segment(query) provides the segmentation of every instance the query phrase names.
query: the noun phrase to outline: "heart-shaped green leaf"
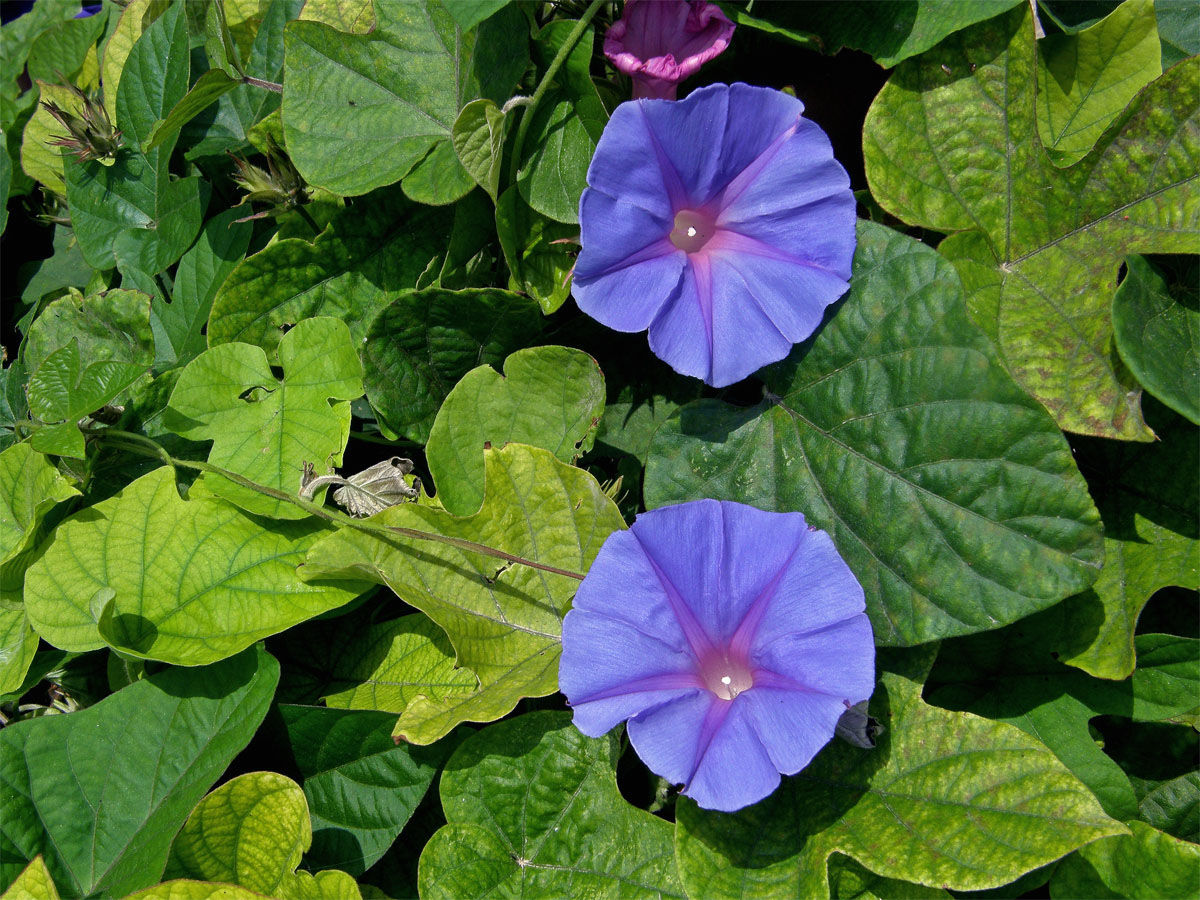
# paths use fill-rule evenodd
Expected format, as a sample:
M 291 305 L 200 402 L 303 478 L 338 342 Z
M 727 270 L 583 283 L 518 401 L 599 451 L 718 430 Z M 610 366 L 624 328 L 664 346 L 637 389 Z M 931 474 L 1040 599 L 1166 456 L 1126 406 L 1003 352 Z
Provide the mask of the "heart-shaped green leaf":
M 42 518 L 54 505 L 80 493 L 44 456 L 36 452 L 27 444 L 21 443 L 0 452 L 0 562 L 7 562 L 29 547 L 35 537 Z
M 616 785 L 615 768 L 619 753 L 616 735 L 589 740 L 570 724 L 567 714 L 542 710 L 491 726 L 465 740 L 448 762 L 440 784 L 441 801 L 448 824 L 439 830 L 422 851 L 419 874 L 420 895 L 427 900 L 480 896 L 682 897 L 671 842 L 670 824 L 626 803 Z
M 312 826 L 304 793 L 294 781 L 278 773 L 262 771 L 244 774 L 224 783 L 201 800 L 175 838 L 165 872 L 166 878 L 235 884 L 265 896 L 303 900 L 362 900 L 354 880 L 342 871 L 327 871 L 316 874 L 295 871 L 312 842 Z
M 570 464 L 590 448 L 604 409 L 604 379 L 594 359 L 584 352 L 565 347 L 549 346 L 517 351 L 505 360 L 503 375 L 489 366 L 481 366 L 466 374 L 445 399 L 431 429 L 426 451 L 429 468 L 442 506 L 454 515 L 468 515 L 478 510 L 484 499 L 484 448 L 512 442 L 546 448 L 562 461 Z
M 1088 586 L 1099 572 L 1102 552 L 1098 516 L 1062 434 L 1042 408 L 1010 379 L 987 338 L 968 320 L 954 269 L 933 250 L 879 224 L 861 223 L 850 291 L 839 310 L 807 347 L 767 372 L 768 400 L 747 410 L 709 399 L 689 403 L 655 432 L 646 472 L 645 501 L 651 507 L 703 497 L 736 500 L 768 509 L 803 512 L 812 524 L 829 532 L 866 592 L 867 607 L 878 643 L 905 645 L 994 628 L 1044 608 Z
M 67 518 L 56 530 L 43 555 L 25 574 L 25 599 L 33 627 L 50 642 L 65 649 L 86 650 L 110 644 L 132 655 L 184 665 L 203 665 L 233 655 L 255 641 L 350 601 L 363 587 L 352 583 L 305 583 L 297 580 L 295 569 L 312 543 L 329 530 L 316 522 L 269 521 L 252 517 L 220 499 L 181 500 L 170 468 L 161 468 L 137 479 L 112 498 Z
M 242 343 L 222 344 L 204 352 L 185 368 L 173 390 L 165 418 L 168 428 L 190 440 L 213 440 L 208 461 L 263 485 L 293 493 L 299 489 L 303 462 L 313 462 L 319 471 L 340 466 L 349 431 L 350 401 L 362 395 L 362 370 L 346 324 L 330 317 L 307 318 L 283 336 L 278 352 L 284 379 L 275 378 L 262 347 Z M 254 513 L 280 518 L 303 518 L 308 514 L 292 504 L 260 494 L 224 478 L 206 473 L 201 478 L 210 490 Z

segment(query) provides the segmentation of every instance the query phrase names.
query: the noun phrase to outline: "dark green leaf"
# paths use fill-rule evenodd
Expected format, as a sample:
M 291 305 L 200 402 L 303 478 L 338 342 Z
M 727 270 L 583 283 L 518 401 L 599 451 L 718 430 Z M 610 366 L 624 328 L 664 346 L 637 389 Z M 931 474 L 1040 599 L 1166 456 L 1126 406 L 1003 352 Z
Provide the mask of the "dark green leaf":
M 1099 518 L 1061 433 L 1042 408 L 1009 378 L 989 341 L 967 319 L 956 274 L 945 260 L 926 246 L 877 224 L 860 222 L 851 291 L 812 343 L 767 372 L 768 400 L 747 410 L 709 399 L 687 404 L 655 433 L 646 472 L 645 501 L 649 508 L 701 497 L 736 500 L 768 509 L 802 511 L 814 526 L 828 530 L 862 585 L 878 643 L 906 645 L 998 627 L 1046 607 L 1088 586 L 1099 573 L 1102 551 Z
M 405 292 L 380 311 L 367 329 L 361 352 L 366 394 L 384 427 L 423 444 L 428 438 L 438 409 L 457 381 L 478 364 L 500 365 L 510 352 L 534 341 L 544 322 L 535 302 L 510 292 L 492 289 L 458 291 L 430 290 Z
M 1131 900 L 1168 900 L 1195 895 L 1197 870 L 1200 866 L 1200 846 L 1182 841 L 1135 821 L 1130 823 L 1132 834 L 1098 841 L 1071 855 L 1059 865 L 1050 883 L 1050 896 L 1056 900 L 1127 898 Z
M 247 258 L 228 276 L 213 303 L 208 330 L 209 346 L 236 341 L 258 344 L 273 362 L 284 330 L 308 317 L 324 315 L 343 319 L 350 326 L 355 345 L 360 345 L 375 314 L 402 289 L 411 288 L 446 244 L 451 223 L 449 210 L 421 208 L 405 201 L 397 191 L 387 191 L 345 207 L 317 240 L 284 239 Z
M 1179 284 L 1169 286 L 1159 270 L 1141 256 L 1131 256 L 1126 259 L 1127 274 L 1114 296 L 1112 313 L 1116 344 L 1122 359 L 1146 389 L 1157 398 L 1196 424 L 1200 424 L 1200 291 L 1197 287 L 1197 267 L 1193 264 Z
M 391 733 L 396 717 L 382 712 L 341 710 L 304 706 L 278 706 L 294 759 L 299 769 L 312 820 L 313 843 L 304 860 L 313 869 L 339 868 L 357 877 L 381 858 L 411 817 L 452 746 L 447 740 L 426 748 L 394 743 Z
M 45 717 L 11 725 L 0 732 L 0 800 L 6 813 L 0 821 L 0 882 L 9 883 L 35 855 L 42 855 L 63 896 L 79 897 L 98 892 L 117 897 L 159 881 L 172 839 L 194 805 L 246 744 L 265 715 L 278 678 L 278 664 L 262 650 L 251 650 L 225 662 L 204 668 L 171 668 L 132 684 L 93 707 L 69 715 Z

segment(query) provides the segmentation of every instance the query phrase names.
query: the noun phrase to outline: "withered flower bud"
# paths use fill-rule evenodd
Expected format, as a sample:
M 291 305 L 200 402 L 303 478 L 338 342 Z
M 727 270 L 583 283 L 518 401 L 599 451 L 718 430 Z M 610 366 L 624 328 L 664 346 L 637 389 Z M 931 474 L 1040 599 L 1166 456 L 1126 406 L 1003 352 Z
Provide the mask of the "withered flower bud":
M 68 148 L 80 163 L 94 159 L 105 165 L 111 165 L 115 162 L 116 154 L 123 144 L 122 133 L 114 128 L 102 102 L 98 98 L 90 96 L 70 83 L 65 85 L 80 101 L 79 116 L 61 108 L 53 100 L 40 103 L 54 119 L 67 129 L 68 135 L 53 136 L 49 144 Z
M 267 204 L 269 208 L 237 220 L 243 222 L 268 216 L 276 216 L 299 207 L 309 202 L 310 194 L 307 184 L 286 155 L 272 137 L 268 136 L 266 152 L 268 171 L 264 170 L 231 153 L 228 154 L 238 170 L 233 175 L 235 182 L 247 193 L 237 205 L 260 203 Z

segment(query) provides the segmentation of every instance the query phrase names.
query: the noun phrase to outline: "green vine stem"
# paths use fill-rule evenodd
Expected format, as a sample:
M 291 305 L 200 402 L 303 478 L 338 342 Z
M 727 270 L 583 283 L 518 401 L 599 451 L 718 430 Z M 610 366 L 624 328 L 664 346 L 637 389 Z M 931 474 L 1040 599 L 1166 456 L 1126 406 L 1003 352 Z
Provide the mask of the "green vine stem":
M 104 445 L 160 460 L 174 469 L 187 468 L 218 475 L 250 490 L 296 506 L 312 515 L 330 522 L 370 534 L 403 537 L 446 544 L 460 549 L 577 580 L 583 580 L 584 574 L 539 563 L 474 541 L 426 532 L 401 526 L 387 526 L 360 520 L 301 498 L 297 495 L 256 483 L 239 474 L 209 463 L 173 458 L 160 444 L 144 436 L 114 429 L 99 429 L 88 432 L 89 436 L 100 440 Z
M 567 37 L 550 64 L 529 101 L 524 107 L 513 144 L 509 173 L 509 182 L 515 185 L 520 165 L 521 155 L 525 138 L 536 109 L 551 83 L 593 18 L 607 0 L 593 0 L 590 4 Z

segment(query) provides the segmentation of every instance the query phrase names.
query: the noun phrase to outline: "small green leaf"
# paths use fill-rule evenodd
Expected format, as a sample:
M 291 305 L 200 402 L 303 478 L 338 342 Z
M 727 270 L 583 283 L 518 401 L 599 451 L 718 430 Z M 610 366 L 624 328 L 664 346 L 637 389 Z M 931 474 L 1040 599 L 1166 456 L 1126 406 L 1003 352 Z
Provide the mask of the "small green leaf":
M 13 724 L 0 731 L 0 802 L 5 810 L 0 826 L 5 853 L 0 864 L 0 882 L 8 883 L 40 853 L 63 896 L 80 897 L 100 893 L 116 897 L 159 882 L 172 839 L 194 805 L 248 742 L 265 715 L 278 679 L 278 664 L 260 648 L 205 668 L 169 668 L 130 685 L 93 706 L 68 715 L 43 717 Z M 129 731 L 136 721 L 136 741 Z
M 348 323 L 356 346 L 360 344 L 373 317 L 398 291 L 415 286 L 421 274 L 445 247 L 452 219 L 448 210 L 422 208 L 407 202 L 394 190 L 355 202 L 337 214 L 329 228 L 315 240 L 284 239 L 247 258 L 229 275 L 214 301 L 208 329 L 209 346 L 238 341 L 260 345 L 274 362 L 283 331 L 308 317 L 329 314 Z
M 1196 871 L 1200 865 L 1200 846 L 1170 836 L 1135 820 L 1129 824 L 1132 834 L 1107 838 L 1083 848 L 1063 861 L 1058 867 L 1050 883 L 1050 896 L 1056 900 L 1072 898 L 1129 898 L 1133 900 L 1170 899 L 1196 895 Z
M 21 443 L 0 452 L 0 562 L 7 562 L 28 548 L 36 536 L 41 519 L 55 504 L 81 494 L 68 480 L 61 476 L 56 468 L 27 444 Z
M 1099 572 L 1102 548 L 1098 517 L 1065 439 L 1043 408 L 1011 381 L 987 338 L 967 319 L 955 270 L 930 248 L 881 225 L 860 221 L 851 287 L 840 309 L 810 343 L 767 372 L 768 400 L 748 409 L 708 399 L 689 403 L 655 432 L 646 469 L 645 502 L 650 508 L 702 497 L 741 501 L 767 510 L 801 510 L 815 527 L 827 530 L 862 585 L 878 643 L 908 645 L 997 627 L 1050 606 L 1090 585 Z
M 0 900 L 60 900 L 60 896 L 40 854 L 33 859 L 10 886 L 0 896 Z
M 1127 274 L 1114 296 L 1112 313 L 1117 348 L 1122 359 L 1146 389 L 1158 399 L 1186 417 L 1194 424 L 1200 424 L 1200 295 L 1196 285 L 1197 268 L 1192 265 L 1176 291 L 1172 291 L 1157 268 L 1139 255 L 1126 258 Z
M 311 843 L 312 833 L 305 796 L 299 785 L 285 776 L 272 772 L 251 772 L 231 779 L 203 798 L 189 816 L 173 843 L 164 876 L 169 879 L 184 878 L 237 884 L 263 894 L 273 895 L 294 872 Z
M 1002 885 L 1095 839 L 1127 832 L 1124 826 L 1105 815 L 1096 800 L 1044 745 L 1014 727 L 926 705 L 920 695 L 929 653 L 925 663 L 893 655 L 880 658 L 885 670 L 871 702 L 871 714 L 888 725 L 874 750 L 864 750 L 834 740 L 809 766 L 761 803 L 733 814 L 705 811 L 683 797 L 677 806 L 676 853 L 684 886 L 690 896 L 723 897 L 829 896 L 826 863 L 832 852 L 844 853 L 883 877 L 958 890 L 977 890 Z M 905 673 L 887 671 L 900 659 Z
M 85 297 L 79 294 L 71 294 L 49 303 L 30 326 L 23 350 L 23 357 L 29 369 L 35 371 L 50 354 L 76 339 L 82 358 L 88 361 L 112 360 L 150 366 L 155 358 L 155 345 L 150 320 L 150 297 L 139 291 L 116 289 Z
M 73 337 L 69 343 L 50 354 L 30 377 L 28 391 L 29 404 L 32 415 L 49 425 L 57 423 L 54 428 L 42 428 L 35 432 L 31 440 L 33 447 L 40 452 L 67 456 L 82 459 L 85 453 L 83 438 L 76 421 L 98 410 L 119 395 L 148 371 L 147 366 L 116 360 L 98 360 L 85 366 L 81 358 L 78 339 Z
M 232 78 L 220 69 L 212 69 L 202 74 L 192 86 L 184 97 L 175 104 L 167 115 L 156 123 L 142 145 L 143 152 L 149 152 L 156 149 L 176 134 L 187 123 L 219 98 L 241 84 L 240 80 Z M 214 4 L 213 8 L 219 8 L 219 4 Z
M 310 183 L 343 195 L 356 195 L 405 179 L 405 193 L 423 203 L 449 204 L 467 193 L 474 183 L 454 154 L 450 136 L 456 119 L 467 102 L 480 97 L 504 103 L 526 67 L 526 20 L 511 6 L 470 31 L 457 23 L 440 0 L 420 2 L 375 4 L 376 25 L 369 35 L 347 35 L 317 22 L 293 22 L 286 29 L 286 70 L 283 110 L 286 143 L 299 170 Z
M 511 352 L 533 341 L 543 326 L 543 318 L 535 302 L 499 288 L 455 291 L 429 289 L 421 291 L 405 291 L 380 311 L 367 328 L 361 351 L 367 397 L 384 427 L 418 442 L 427 441 L 438 409 L 457 381 L 480 364 L 499 365 Z
M 1075 164 L 1087 154 L 1108 125 L 1118 116 L 1139 90 L 1162 73 L 1159 38 L 1152 0 L 1126 0 L 1102 20 L 1077 33 L 1049 35 L 1039 42 L 1037 111 L 1039 136 L 1052 161 L 1059 167 Z
M 556 691 L 562 617 L 577 586 L 575 579 L 510 563 L 443 544 L 342 530 L 311 548 L 305 569 L 305 578 L 368 578 L 387 585 L 405 601 L 423 611 L 450 635 L 459 666 L 472 670 L 480 682 L 476 694 L 412 698 L 398 721 L 395 732 L 410 743 L 432 743 L 462 721 L 491 721 L 508 713 L 521 697 L 546 695 Z M 481 511 L 465 519 L 413 503 L 390 508 L 370 520 L 381 525 L 401 526 L 474 541 L 556 568 L 585 573 L 607 535 L 625 526 L 615 506 L 590 474 L 557 461 L 548 451 L 514 444 L 485 453 L 486 497 Z
M 277 380 L 262 348 L 244 343 L 222 344 L 204 352 L 185 367 L 171 395 L 164 422 L 173 432 L 191 440 L 214 441 L 207 461 L 263 485 L 292 493 L 299 489 L 303 462 L 312 462 L 320 470 L 340 466 L 350 426 L 350 401 L 362 396 L 362 370 L 345 324 L 328 316 L 303 320 L 282 338 L 278 353 L 284 379 Z M 295 506 L 205 472 L 201 477 L 208 489 L 252 512 L 279 518 L 303 518 L 309 514 Z
M 19 590 L 10 591 L 0 586 L 0 695 L 18 691 L 23 685 L 38 648 L 38 637 L 29 624 Z M 8 582 L 7 570 L 1 580 Z
M 1062 661 L 1101 678 L 1124 679 L 1134 671 L 1134 632 L 1142 609 L 1156 591 L 1169 585 L 1200 589 L 1200 514 L 1193 498 L 1200 494 L 1200 453 L 1196 428 L 1154 404 L 1147 403 L 1147 414 L 1160 439 L 1153 444 L 1118 443 L 1100 439 L 1083 439 L 1076 442 L 1076 459 L 1096 499 L 1104 526 L 1105 564 L 1092 588 L 1063 604 L 1068 614 L 1068 624 L 1058 632 Z
M 511 289 L 523 291 L 536 299 L 546 315 L 559 309 L 570 294 L 570 282 L 575 260 L 571 244 L 578 245 L 579 227 L 558 222 L 534 211 L 525 201 L 517 189 L 509 187 L 500 197 L 496 207 L 496 227 L 500 243 L 511 274 Z
M 428 749 L 396 744 L 390 735 L 396 717 L 385 713 L 280 705 L 279 710 L 302 781 L 311 816 L 313 832 L 312 848 L 304 855 L 307 867 L 320 869 L 337 867 L 356 877 L 377 862 L 394 842 L 424 796 L 451 747 L 451 741 L 441 741 Z
M 1193 843 L 1200 843 L 1200 772 L 1189 772 L 1163 783 L 1149 792 L 1141 801 L 1139 811 L 1140 817 L 1156 829 Z
M 439 787 L 447 822 L 422 850 L 418 879 L 421 896 L 427 900 L 491 896 L 683 897 L 671 845 L 671 824 L 626 803 L 617 787 L 615 769 L 619 753 L 616 735 L 587 739 L 571 725 L 567 713 L 540 711 L 488 727 L 465 740 L 448 762 Z
M 591 79 L 589 67 L 593 44 L 593 30 L 589 27 L 579 39 L 556 77 L 554 85 L 533 110 L 517 180 L 520 194 L 534 210 L 559 222 L 577 223 L 580 197 L 586 185 L 586 173 L 597 143 L 608 119 L 608 115 Z M 576 24 L 569 20 L 554 20 L 536 34 L 535 44 L 543 67 L 547 66 Z
M 479 186 L 483 188 L 495 202 L 498 196 L 506 118 L 504 113 L 490 99 L 473 100 L 462 108 L 452 128 L 451 138 L 455 153 L 462 165 Z
M 412 614 L 381 624 L 370 624 L 348 632 L 346 641 L 332 643 L 326 638 L 329 663 L 321 672 L 327 686 L 322 689 L 322 697 L 328 707 L 352 710 L 375 710 L 398 714 L 419 696 L 437 702 L 451 695 L 469 695 L 475 692 L 478 680 L 468 669 L 457 668 L 454 651 L 444 631 L 423 614 Z
M 308 584 L 297 580 L 295 569 L 312 543 L 329 530 L 316 522 L 271 522 L 250 516 L 218 499 L 180 500 L 172 471 L 164 466 L 138 478 L 113 497 L 72 516 L 59 525 L 43 556 L 25 573 L 26 608 L 37 632 L 62 649 L 88 650 L 109 644 L 131 655 L 189 666 L 206 664 L 232 656 L 255 641 L 350 601 L 364 586 L 348 582 Z
M 443 507 L 454 515 L 468 515 L 478 510 L 484 499 L 484 448 L 512 442 L 542 447 L 569 465 L 590 448 L 604 409 L 605 390 L 603 376 L 594 360 L 586 353 L 566 347 L 546 346 L 517 351 L 506 359 L 502 375 L 490 366 L 481 366 L 466 374 L 446 397 L 431 429 L 426 452 L 429 469 Z
M 1038 139 L 1034 24 L 1028 4 L 948 38 L 935 48 L 901 65 L 873 102 L 864 127 L 865 165 L 873 195 L 885 209 L 907 222 L 944 232 L 980 231 L 987 241 L 975 243 L 975 262 L 994 271 L 998 282 L 994 334 L 1007 366 L 1017 380 L 1046 406 L 1063 429 L 1104 437 L 1148 441 L 1154 438 L 1141 417 L 1138 384 L 1114 355 L 1110 305 L 1118 267 L 1128 253 L 1195 251 L 1195 219 L 1200 210 L 1193 159 L 1199 154 L 1196 95 L 1200 61 L 1179 64 L 1144 88 L 1104 133 L 1088 155 L 1068 169 L 1056 169 Z
M 175 275 L 170 304 L 159 301 L 154 304 L 154 314 L 168 340 L 173 365 L 185 365 L 205 350 L 206 340 L 203 330 L 209 318 L 214 299 L 229 275 L 243 260 L 253 232 L 252 224 L 234 222 L 239 216 L 239 210 L 230 209 L 208 220 L 196 244 L 182 257 Z
M 205 49 L 214 67 L 214 71 L 219 71 L 231 78 L 239 78 L 243 73 L 239 52 L 230 32 L 226 18 L 223 0 L 208 5 L 205 21 Z

